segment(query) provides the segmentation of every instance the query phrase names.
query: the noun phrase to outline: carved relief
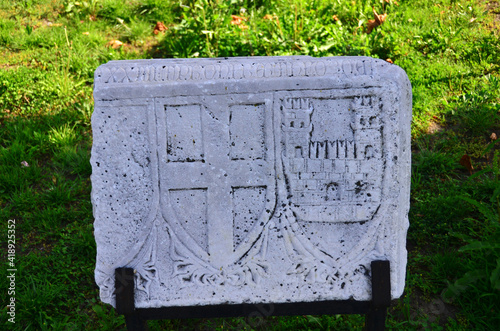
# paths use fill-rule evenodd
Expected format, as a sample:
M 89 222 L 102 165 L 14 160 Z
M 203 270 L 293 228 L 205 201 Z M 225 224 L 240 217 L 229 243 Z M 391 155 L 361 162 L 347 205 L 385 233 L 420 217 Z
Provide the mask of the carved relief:
M 382 150 L 381 135 L 382 127 L 379 118 L 379 109 L 373 96 L 326 99 L 304 98 L 287 98 L 282 101 L 282 137 L 285 151 L 283 160 L 285 175 L 289 181 L 288 194 L 299 219 L 306 221 L 335 222 L 364 222 L 372 218 L 380 203 L 380 185 L 383 173 L 381 156 Z M 339 121 L 342 123 L 327 123 L 330 121 Z
M 286 193 L 285 201 L 280 203 L 280 222 L 288 255 L 294 263 L 288 274 L 298 276 L 306 282 L 327 283 L 337 287 L 340 280 L 353 279 L 363 279 L 367 271 L 363 263 L 369 255 L 384 254 L 376 248 L 378 238 L 377 230 L 381 219 L 374 217 L 380 212 L 382 192 L 381 188 L 385 170 L 382 159 L 383 151 L 382 137 L 383 129 L 382 106 L 375 95 L 347 96 L 342 97 L 342 93 L 334 93 L 322 98 L 309 97 L 293 98 L 286 97 L 281 100 L 281 126 L 282 170 L 287 182 L 280 190 Z M 342 238 L 337 242 L 325 242 L 314 240 L 307 232 L 311 229 L 318 229 L 314 223 L 332 226 L 328 231 L 335 231 L 335 224 L 358 224 L 360 236 L 357 242 L 347 249 L 343 249 Z M 304 95 L 315 93 L 306 91 Z
M 172 245 L 169 256 L 174 256 L 175 274 L 184 286 L 191 284 L 207 285 L 236 284 L 258 281 L 266 272 L 267 268 L 265 263 L 266 227 L 271 217 L 274 203 L 274 151 L 265 147 L 273 144 L 273 136 L 267 132 L 272 114 L 265 112 L 266 105 L 262 103 L 219 104 L 203 97 L 197 104 L 187 99 L 179 100 L 157 99 L 158 132 L 166 132 L 163 141 L 167 146 L 163 149 L 161 140 L 158 148 L 160 159 L 160 188 L 162 215 L 172 232 Z
M 114 267 L 134 267 L 137 286 L 135 302 L 139 308 L 231 303 L 290 302 L 326 300 L 370 300 L 370 260 L 379 259 L 391 260 L 391 278 L 396 280 L 392 297 L 399 296 L 404 287 L 404 239 L 409 190 L 404 172 L 409 169 L 409 131 L 400 127 L 410 124 L 408 112 L 411 102 L 407 92 L 400 95 L 395 81 L 407 84 L 400 72 L 384 62 L 363 58 L 336 58 L 279 57 L 269 58 L 128 61 L 108 63 L 96 71 L 96 109 L 93 116 L 94 143 L 93 152 L 93 198 L 98 248 L 96 278 L 103 302 L 114 303 Z
M 134 268 L 135 286 L 135 290 L 146 297 L 149 300 L 152 294 L 150 288 L 153 283 L 160 283 L 160 277 L 156 266 L 157 262 L 157 256 L 161 249 L 157 244 L 158 232 L 158 223 L 154 223 L 148 234 L 139 245 L 136 245 L 135 249 L 127 253 L 124 257 L 117 265 L 125 265 Z M 115 281 L 114 269 L 108 270 L 102 270 L 98 268 L 95 271 L 97 284 L 101 284 L 100 289 L 100 296 L 107 301 L 114 301 Z M 123 282 L 129 281 L 124 278 Z
M 221 267 L 216 266 L 208 261 L 197 257 L 182 241 L 177 238 L 173 239 L 170 248 L 170 256 L 173 260 L 174 272 L 172 276 L 180 281 L 182 287 L 191 286 L 237 286 L 249 284 L 258 284 L 263 277 L 268 277 L 267 272 L 269 267 L 266 261 L 266 252 L 268 236 L 268 228 L 265 226 L 259 238 L 251 247 L 248 254 L 241 256 L 235 263 L 231 263 Z

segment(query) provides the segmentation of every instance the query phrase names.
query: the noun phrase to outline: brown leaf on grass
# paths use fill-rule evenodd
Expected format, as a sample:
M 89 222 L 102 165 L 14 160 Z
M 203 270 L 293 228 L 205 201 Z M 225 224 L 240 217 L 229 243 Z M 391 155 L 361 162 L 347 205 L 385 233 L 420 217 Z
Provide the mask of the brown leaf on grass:
M 231 15 L 232 19 L 231 24 L 236 25 L 240 25 L 244 22 L 242 21 L 247 21 L 247 18 L 245 17 L 235 15 Z
M 497 140 L 497 136 L 495 132 L 493 132 L 492 134 L 491 132 L 490 139 L 493 141 Z
M 274 18 L 274 16 L 269 14 L 267 14 L 262 18 L 265 20 L 273 20 Z
M 154 29 L 153 33 L 156 35 L 160 32 L 163 32 L 167 30 L 168 28 L 164 25 L 165 24 L 161 22 L 157 22 Z
M 105 45 L 108 47 L 110 47 L 114 49 L 117 49 L 123 46 L 124 45 L 123 42 L 122 42 L 118 40 L 112 40 Z
M 366 31 L 368 34 L 372 32 L 372 30 L 382 24 L 385 20 L 387 16 L 387 14 L 380 14 L 382 15 L 377 14 L 376 10 L 372 7 L 375 20 L 369 20 L 367 24 L 367 31 Z
M 332 17 L 335 21 L 339 21 L 339 19 L 337 15 L 333 15 Z
M 244 22 L 245 21 L 249 20 L 245 17 L 235 15 L 231 15 L 232 19 L 231 23 L 232 25 L 236 25 L 243 30 L 248 29 L 248 26 L 245 25 Z
M 471 163 L 471 159 L 469 155 L 465 154 L 461 157 L 460 162 L 460 164 L 466 168 L 472 176 L 472 173 L 474 169 Z

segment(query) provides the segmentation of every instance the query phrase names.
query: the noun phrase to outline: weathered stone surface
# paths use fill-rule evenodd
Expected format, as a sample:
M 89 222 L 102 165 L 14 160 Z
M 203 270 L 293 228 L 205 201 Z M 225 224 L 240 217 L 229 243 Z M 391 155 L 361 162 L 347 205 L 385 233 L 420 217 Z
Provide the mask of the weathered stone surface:
M 407 215 L 409 209 L 411 89 L 407 76 L 400 68 L 382 61 L 363 57 L 312 58 L 306 57 L 252 58 L 113 61 L 99 67 L 95 74 L 92 164 L 92 190 L 97 248 L 96 281 L 100 288 L 101 300 L 114 305 L 114 268 L 126 266 L 135 268 L 137 281 L 136 306 L 141 307 L 175 306 L 232 303 L 282 302 L 355 299 L 370 300 L 370 262 L 379 258 L 391 261 L 392 298 L 402 295 L 405 280 Z

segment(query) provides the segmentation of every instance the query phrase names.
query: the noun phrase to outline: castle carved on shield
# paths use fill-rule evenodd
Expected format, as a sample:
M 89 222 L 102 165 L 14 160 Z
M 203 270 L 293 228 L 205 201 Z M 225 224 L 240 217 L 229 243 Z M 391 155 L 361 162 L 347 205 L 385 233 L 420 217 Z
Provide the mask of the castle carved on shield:
M 380 116 L 381 100 L 371 95 L 364 96 L 323 99 L 315 97 L 311 98 L 283 98 L 282 103 L 282 144 L 284 151 L 284 171 L 287 178 L 289 199 L 293 204 L 297 205 L 296 212 L 300 220 L 307 221 L 334 222 L 362 222 L 370 220 L 376 212 L 381 200 L 381 183 L 383 174 L 382 147 L 383 122 Z

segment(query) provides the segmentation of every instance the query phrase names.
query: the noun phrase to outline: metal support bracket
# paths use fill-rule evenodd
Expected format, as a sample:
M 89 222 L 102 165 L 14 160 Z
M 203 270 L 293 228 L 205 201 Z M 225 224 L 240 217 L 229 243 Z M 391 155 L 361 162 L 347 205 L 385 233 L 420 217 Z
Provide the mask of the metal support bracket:
M 148 330 L 147 320 L 190 318 L 250 317 L 286 316 L 303 315 L 357 314 L 365 314 L 365 330 L 370 331 L 384 330 L 387 313 L 387 309 L 391 304 L 390 261 L 372 261 L 371 266 L 372 301 L 338 300 L 307 302 L 256 304 L 244 304 L 174 307 L 150 308 L 136 308 L 134 298 L 135 284 L 134 269 L 125 267 L 115 269 L 115 285 L 116 307 L 117 313 L 125 316 L 127 331 L 141 331 Z

